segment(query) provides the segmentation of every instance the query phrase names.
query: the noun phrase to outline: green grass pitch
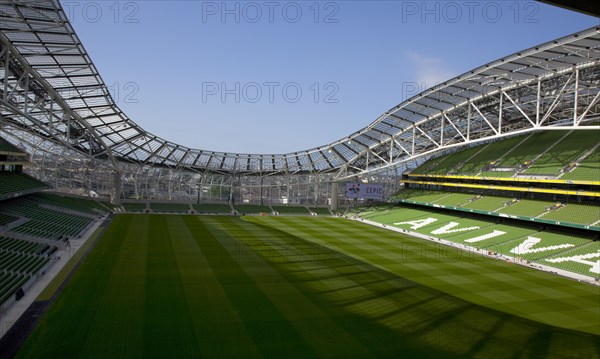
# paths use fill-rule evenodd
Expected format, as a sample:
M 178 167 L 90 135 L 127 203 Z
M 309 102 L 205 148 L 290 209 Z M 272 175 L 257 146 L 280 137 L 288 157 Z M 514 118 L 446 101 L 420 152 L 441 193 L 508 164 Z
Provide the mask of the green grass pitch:
M 327 358 L 595 358 L 600 357 L 600 313 L 599 288 L 526 268 L 490 259 L 382 229 L 342 219 L 305 217 L 248 217 L 161 215 L 118 215 L 18 353 L 17 358 L 210 358 L 218 357 Z

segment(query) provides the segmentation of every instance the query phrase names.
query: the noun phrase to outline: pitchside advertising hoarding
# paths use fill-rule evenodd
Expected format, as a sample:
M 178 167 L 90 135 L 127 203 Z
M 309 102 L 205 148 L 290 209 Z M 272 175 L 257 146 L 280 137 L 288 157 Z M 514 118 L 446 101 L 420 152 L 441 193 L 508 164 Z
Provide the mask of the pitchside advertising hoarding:
M 345 192 L 346 194 L 346 198 L 369 199 L 383 200 L 384 196 L 384 192 L 383 185 L 377 184 L 351 183 L 346 183 Z

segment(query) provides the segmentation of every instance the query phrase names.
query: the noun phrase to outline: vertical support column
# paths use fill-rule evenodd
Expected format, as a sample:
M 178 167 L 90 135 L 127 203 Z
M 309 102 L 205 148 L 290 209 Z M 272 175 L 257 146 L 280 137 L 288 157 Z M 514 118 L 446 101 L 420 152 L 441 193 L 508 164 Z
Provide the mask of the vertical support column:
M 217 176 L 219 177 L 215 177 L 211 183 L 214 182 L 214 183 L 219 182 L 218 186 L 219 190 L 218 193 L 218 197 L 217 201 L 220 202 L 224 201 L 223 200 L 223 195 L 222 197 L 224 182 L 225 181 L 223 176 Z M 230 182 L 229 187 L 231 190 L 231 184 Z M 211 192 L 211 197 L 215 197 L 214 196 Z
M 335 181 L 331 183 L 331 193 L 330 200 L 331 198 L 330 208 L 333 212 L 334 211 L 338 209 L 338 201 L 339 193 L 338 182 Z
M 5 102 L 8 101 L 8 80 L 10 77 L 10 70 L 9 66 L 10 62 L 9 52 L 7 48 L 6 50 L 4 63 L 5 67 L 4 72 L 3 95 L 3 99 Z
M 29 113 L 29 75 L 27 74 L 25 74 L 25 86 L 24 84 L 25 89 L 24 98 L 25 96 L 24 107 L 24 112 L 27 116 Z
M 173 191 L 172 188 L 172 183 L 174 174 L 172 169 L 169 173 L 167 181 L 167 198 L 168 200 L 172 200 L 173 199 L 172 196 Z
M 286 195 L 288 202 L 288 204 L 293 203 L 291 198 L 290 197 L 290 185 L 291 187 L 290 179 L 290 175 L 286 170 Z
M 390 164 L 393 163 L 393 157 L 394 143 L 394 139 L 393 135 L 390 135 L 390 147 L 389 158 L 389 162 Z
M 259 191 L 260 199 L 260 205 L 262 206 L 264 205 L 263 196 L 263 177 L 261 174 L 260 179 Z
M 537 90 L 536 109 L 536 127 L 539 128 L 540 126 L 540 116 L 541 96 L 541 80 L 538 80 L 537 85 Z
M 145 179 L 145 191 L 143 199 L 144 198 L 148 198 L 149 196 L 149 186 L 150 176 L 148 175 L 142 177 Z M 137 176 L 139 177 L 135 180 L 138 181 L 139 181 L 140 176 Z
M 575 89 L 574 98 L 573 119 L 573 125 L 578 127 L 579 123 L 577 119 L 578 112 L 577 114 L 579 95 L 578 97 L 579 87 L 579 70 L 575 68 Z
M 472 107 L 470 100 L 468 104 L 467 122 L 467 136 L 466 134 L 467 142 L 471 141 L 470 140 L 470 123 Z
M 318 204 L 319 186 L 319 179 L 318 174 L 315 175 L 314 186 L 314 201 L 313 205 L 316 207 Z M 310 180 L 310 175 L 309 178 Z
M 440 147 L 443 147 L 444 145 L 444 128 L 445 116 L 443 112 L 442 113 L 441 119 L 440 134 Z
M 235 175 L 236 174 L 232 175 L 230 181 L 230 185 L 228 199 L 228 203 L 231 207 L 232 206 L 235 204 L 235 194 L 236 188 L 235 184 L 236 180 Z
M 414 156 L 415 154 L 415 144 L 416 130 L 416 126 L 417 125 L 413 124 L 412 133 L 412 141 L 411 156 Z
M 198 186 L 198 193 L 197 198 L 198 196 L 198 202 L 200 202 L 202 201 L 202 197 L 204 184 L 205 176 L 202 174 L 201 174 L 199 179 Z
M 503 110 L 503 103 L 504 99 L 503 92 L 500 92 L 499 114 L 498 125 L 498 134 L 502 134 L 502 128 Z
M 116 170 L 113 174 L 113 180 L 112 199 L 112 203 L 117 205 L 121 203 L 121 191 L 122 185 L 121 172 L 117 171 Z

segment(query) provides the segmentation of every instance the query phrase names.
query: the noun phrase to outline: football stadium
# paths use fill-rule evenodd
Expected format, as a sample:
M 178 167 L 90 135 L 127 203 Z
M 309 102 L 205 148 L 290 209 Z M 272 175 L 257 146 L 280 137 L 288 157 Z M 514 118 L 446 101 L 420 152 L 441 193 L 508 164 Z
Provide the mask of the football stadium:
M 58 0 L 22 1 L 0 1 L 0 358 L 461 358 L 600 358 L 600 27 L 589 28 L 492 61 L 410 97 L 353 133 L 338 133 L 339 140 L 302 151 L 277 154 L 230 153 L 185 147 L 146 131 L 118 107 Z M 599 16 L 591 4 L 573 10 Z

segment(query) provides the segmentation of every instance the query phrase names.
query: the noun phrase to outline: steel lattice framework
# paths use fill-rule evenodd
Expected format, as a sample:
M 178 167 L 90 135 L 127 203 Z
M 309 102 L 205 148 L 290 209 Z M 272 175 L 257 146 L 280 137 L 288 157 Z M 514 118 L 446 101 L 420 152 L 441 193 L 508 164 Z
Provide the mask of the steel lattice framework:
M 337 182 L 360 176 L 395 173 L 410 167 L 415 160 L 470 143 L 490 140 L 517 133 L 552 128 L 598 129 L 600 74 L 600 27 L 595 27 L 503 58 L 470 71 L 427 90 L 393 107 L 367 126 L 332 143 L 303 151 L 283 154 L 255 154 L 227 153 L 188 148 L 149 133 L 130 119 L 119 109 L 57 0 L 33 1 L 0 1 L 0 131 L 37 149 L 63 148 L 54 152 L 68 151 L 71 157 L 78 157 L 77 164 L 85 163 L 95 169 L 117 174 L 113 180 L 117 185 L 133 173 L 143 177 L 154 171 L 164 171 L 170 176 L 191 178 L 209 173 L 229 177 L 230 185 L 241 176 L 262 178 L 257 186 L 263 186 L 263 177 L 292 176 L 312 176 L 320 181 Z M 290 182 L 289 178 L 276 183 Z

